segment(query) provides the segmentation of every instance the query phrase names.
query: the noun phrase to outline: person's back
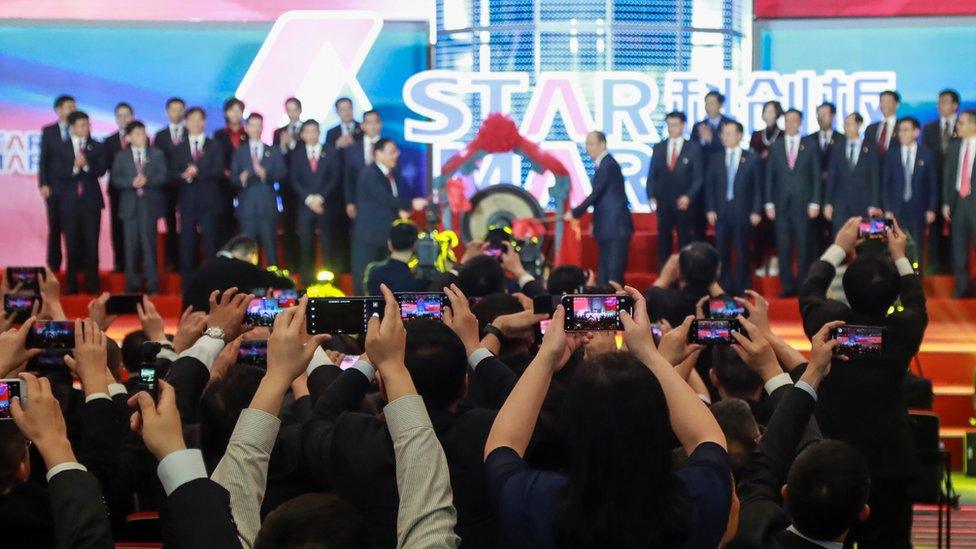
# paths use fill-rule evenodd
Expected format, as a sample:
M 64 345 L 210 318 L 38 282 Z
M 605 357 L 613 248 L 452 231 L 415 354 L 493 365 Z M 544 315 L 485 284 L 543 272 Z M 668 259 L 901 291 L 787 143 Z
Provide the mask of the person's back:
M 295 287 L 292 280 L 257 267 L 258 245 L 248 237 L 234 237 L 216 257 L 212 258 L 192 273 L 188 281 L 184 281 L 183 307 L 191 306 L 197 311 L 209 311 L 209 295 L 215 290 L 222 291 L 235 286 L 242 292 L 246 293 L 258 288 L 286 289 Z
M 686 316 L 695 315 L 696 302 L 713 291 L 717 281 L 720 267 L 720 259 L 716 249 L 704 242 L 696 242 L 683 247 L 676 259 L 672 256 L 653 285 L 645 294 L 649 314 L 652 320 L 665 319 L 673 326 L 680 325 Z

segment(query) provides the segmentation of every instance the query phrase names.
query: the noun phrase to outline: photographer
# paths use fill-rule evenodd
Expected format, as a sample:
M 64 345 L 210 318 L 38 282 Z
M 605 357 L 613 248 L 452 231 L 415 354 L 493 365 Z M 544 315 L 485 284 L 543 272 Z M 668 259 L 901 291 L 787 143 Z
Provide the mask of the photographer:
M 406 220 L 395 221 L 391 228 L 387 244 L 390 254 L 387 259 L 371 263 L 367 266 L 364 285 L 367 295 L 381 295 L 380 286 L 384 284 L 394 292 L 420 292 L 427 289 L 430 282 L 415 276 L 408 264 L 416 252 L 419 230 L 415 224 Z

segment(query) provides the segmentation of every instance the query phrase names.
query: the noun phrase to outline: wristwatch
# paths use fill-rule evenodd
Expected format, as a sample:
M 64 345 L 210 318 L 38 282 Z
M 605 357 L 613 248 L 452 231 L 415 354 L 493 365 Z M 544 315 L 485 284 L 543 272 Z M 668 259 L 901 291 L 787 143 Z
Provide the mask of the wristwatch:
M 483 330 L 485 335 L 489 334 L 493 335 L 501 341 L 505 341 L 505 337 L 502 331 L 497 327 L 491 324 L 487 324 Z
M 214 339 L 224 341 L 225 336 L 225 332 L 221 328 L 217 327 L 209 327 L 204 333 L 204 335 Z

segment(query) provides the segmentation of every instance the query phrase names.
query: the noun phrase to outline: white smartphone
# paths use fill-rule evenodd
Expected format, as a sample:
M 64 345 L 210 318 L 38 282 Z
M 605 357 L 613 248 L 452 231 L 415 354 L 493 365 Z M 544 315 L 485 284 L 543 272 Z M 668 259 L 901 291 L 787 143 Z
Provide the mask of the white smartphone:
M 0 420 L 12 420 L 12 416 L 10 412 L 12 400 L 16 397 L 20 399 L 22 405 L 26 405 L 27 393 L 26 395 L 27 385 L 20 379 L 0 379 Z

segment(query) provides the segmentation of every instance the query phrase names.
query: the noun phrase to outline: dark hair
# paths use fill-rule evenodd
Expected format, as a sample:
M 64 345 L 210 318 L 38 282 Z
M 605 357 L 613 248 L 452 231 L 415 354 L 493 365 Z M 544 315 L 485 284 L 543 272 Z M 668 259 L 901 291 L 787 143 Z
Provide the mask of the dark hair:
M 851 115 L 860 126 L 861 123 L 862 125 L 864 120 L 862 115 L 858 112 L 857 111 L 850 113 L 849 117 Z
M 466 349 L 460 338 L 446 325 L 441 321 L 418 319 L 406 323 L 406 336 L 405 365 L 427 407 L 446 408 L 461 398 L 468 366 Z
M 199 409 L 199 427 L 200 447 L 209 470 L 213 470 L 226 451 L 227 445 L 241 413 L 250 403 L 265 373 L 264 369 L 246 364 L 232 364 L 223 376 L 215 379 L 208 384 L 201 397 Z
M 182 98 L 178 97 L 172 97 L 168 99 L 167 100 L 165 106 L 166 109 L 168 109 L 172 103 L 179 103 L 185 106 L 185 102 Z
M 128 109 L 131 113 L 135 112 L 131 105 L 127 102 L 122 101 L 116 104 L 114 108 L 114 112 L 118 112 L 119 109 L 124 108 Z
M 123 366 L 123 358 L 120 346 L 113 338 L 106 338 L 107 362 L 107 367 L 112 374 L 117 378 L 121 377 L 121 373 Z
M 595 135 L 599 143 L 606 144 L 607 142 L 607 137 L 605 133 L 601 131 L 597 130 L 595 130 L 589 133 Z
M 457 284 L 466 297 L 482 297 L 504 291 L 504 270 L 497 260 L 491 257 L 483 255 L 471 259 L 460 267 Z
M 747 402 L 738 398 L 726 398 L 712 405 L 710 410 L 721 428 L 730 446 L 729 455 L 732 462 L 732 470 L 735 477 L 740 478 L 751 454 L 758 446 L 754 435 L 758 430 L 758 425 Z M 731 442 L 736 442 L 743 452 L 732 452 Z
M 480 332 L 483 332 L 485 327 L 500 316 L 522 312 L 524 310 L 520 301 L 514 296 L 504 293 L 495 293 L 484 297 L 471 307 L 472 312 L 478 320 Z
M 238 235 L 227 242 L 222 249 L 222 250 L 230 253 L 235 256 L 242 255 L 251 255 L 259 252 L 259 246 L 255 240 L 245 235 Z
M 754 393 L 763 386 L 762 378 L 739 357 L 729 345 L 717 345 L 712 347 L 712 369 L 720 385 L 733 397 L 744 399 L 751 398 Z
M 720 104 L 720 105 L 724 105 L 726 98 L 722 93 L 716 90 L 712 90 L 705 94 L 705 99 L 711 96 L 716 98 Z
M 264 117 L 260 113 L 254 112 L 253 112 L 248 115 L 247 120 L 249 121 L 252 119 L 256 119 L 261 121 L 262 122 L 264 121 Z
M 739 122 L 734 120 L 730 120 L 725 122 L 720 126 L 723 128 L 726 126 L 731 126 L 735 127 L 740 134 L 744 133 L 744 129 L 743 125 Z
M 339 97 L 334 103 L 334 108 L 338 108 L 339 105 L 343 102 L 349 103 L 350 107 L 354 104 L 353 103 L 351 99 L 347 97 Z
M 843 286 L 848 301 L 852 309 L 862 314 L 878 317 L 883 316 L 898 296 L 900 275 L 891 258 L 885 255 L 869 253 L 863 253 L 858 255 L 854 261 L 850 263 L 843 277 Z
M 694 242 L 683 247 L 679 254 L 679 270 L 681 277 L 689 287 L 705 290 L 717 280 L 720 266 L 720 257 L 715 248 L 704 242 Z
M 579 288 L 587 284 L 588 276 L 588 272 L 580 267 L 575 265 L 563 265 L 552 270 L 547 281 L 547 289 L 550 294 L 555 295 L 571 294 L 576 293 Z
M 370 116 L 376 116 L 379 121 L 382 121 L 382 116 L 378 110 L 372 109 L 364 112 L 362 116 L 363 121 L 365 122 L 367 117 Z
M 242 111 L 245 109 L 245 105 L 243 101 L 235 97 L 233 97 L 226 100 L 223 105 L 223 111 L 225 112 L 229 110 L 236 105 L 240 107 Z
M 185 111 L 184 116 L 185 119 L 188 119 L 191 115 L 195 114 L 199 114 L 202 118 L 206 119 L 206 113 L 204 109 L 200 107 L 191 107 Z
M 319 128 L 319 124 L 316 120 L 312 119 L 307 119 L 309 120 L 306 120 L 302 123 L 300 131 L 305 129 L 305 128 L 309 126 L 313 126 L 317 129 Z
M 784 114 L 784 110 L 781 103 L 777 100 L 768 100 L 763 106 L 762 112 L 765 112 L 766 108 L 773 105 L 777 118 Z
M 685 113 L 680 111 L 672 111 L 666 114 L 665 119 L 678 119 L 683 123 L 687 123 L 687 117 Z
M 389 237 L 389 241 L 394 251 L 402 252 L 412 250 L 418 240 L 419 230 L 415 224 L 409 221 L 394 222 L 390 230 Z
M 940 98 L 946 95 L 951 97 L 954 103 L 959 104 L 961 103 L 960 93 L 954 89 L 947 88 L 940 91 L 938 95 L 939 99 Z
M 127 333 L 123 338 L 121 347 L 122 361 L 125 368 L 131 373 L 139 372 L 143 359 L 143 344 L 149 340 L 147 336 L 143 330 L 138 330 Z
M 302 107 L 302 103 L 298 98 L 294 97 L 289 97 L 289 98 L 284 101 L 286 102 L 284 102 L 286 106 L 290 103 L 295 103 L 300 110 Z
M 388 144 L 393 143 L 395 144 L 395 141 L 392 139 L 381 137 L 375 142 L 373 150 L 380 151 L 384 150 Z
M 88 121 L 89 117 L 84 111 L 75 111 L 68 115 L 67 120 L 68 125 L 71 126 L 73 125 L 78 121 L 83 119 Z
M 789 471 L 787 482 L 788 492 L 784 503 L 791 516 L 793 524 L 803 535 L 820 540 L 834 540 L 857 523 L 861 511 L 868 499 L 870 488 L 870 474 L 866 460 L 855 448 L 843 442 L 825 439 L 809 446 L 796 457 Z
M 20 465 L 28 451 L 27 441 L 13 421 L 0 422 L 0 494 L 14 485 Z
M 126 136 L 136 129 L 141 129 L 145 130 L 145 124 L 138 120 L 134 120 L 128 123 L 124 129 Z
M 911 124 L 914 129 L 920 129 L 921 125 L 919 121 L 916 117 L 910 116 L 906 116 L 901 118 L 897 122 L 896 127 L 900 126 L 903 123 L 907 123 Z
M 569 384 L 562 415 L 568 441 L 569 457 L 566 486 L 558 505 L 553 525 L 559 547 L 671 547 L 680 545 L 689 527 L 685 493 L 680 482 L 672 476 L 672 438 L 667 401 L 659 382 L 646 366 L 629 353 L 612 352 L 584 360 Z
M 70 95 L 63 94 L 56 97 L 54 101 L 54 108 L 57 109 L 61 107 L 65 103 L 70 101 L 72 102 L 76 102 L 75 98 Z
M 818 108 L 826 107 L 831 113 L 832 114 L 836 114 L 836 106 L 835 104 L 831 102 L 826 101 L 822 103 L 816 108 L 820 109 Z
M 892 90 L 884 90 L 879 95 L 879 99 L 887 95 L 893 98 L 896 102 L 900 103 L 902 99 L 898 91 Z
M 794 108 L 790 108 L 785 111 L 784 116 L 788 116 L 790 114 L 795 114 L 800 118 L 798 119 L 803 120 L 803 113 L 798 109 Z
M 367 524 L 358 511 L 335 494 L 327 493 L 307 493 L 284 502 L 269 514 L 262 523 L 254 545 L 254 549 L 365 549 L 369 547 Z

